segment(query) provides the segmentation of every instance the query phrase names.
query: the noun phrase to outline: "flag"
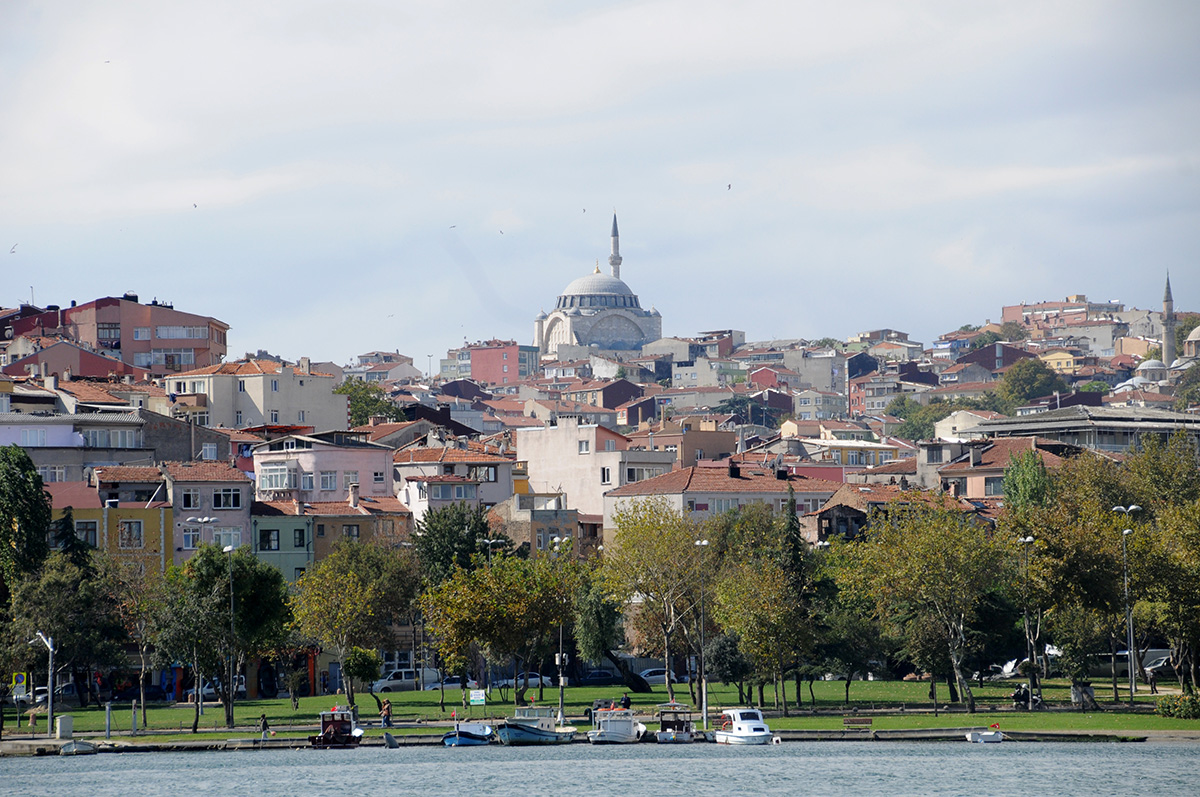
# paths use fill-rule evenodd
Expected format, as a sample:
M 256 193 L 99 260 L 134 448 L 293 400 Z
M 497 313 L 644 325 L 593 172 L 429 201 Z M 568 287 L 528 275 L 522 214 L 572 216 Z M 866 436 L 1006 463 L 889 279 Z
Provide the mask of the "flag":
M 455 719 L 456 717 L 456 710 L 452 710 L 452 714 L 451 715 L 452 719 Z
M 999 723 L 994 723 L 990 725 L 990 728 L 995 729 L 999 729 L 1000 727 Z

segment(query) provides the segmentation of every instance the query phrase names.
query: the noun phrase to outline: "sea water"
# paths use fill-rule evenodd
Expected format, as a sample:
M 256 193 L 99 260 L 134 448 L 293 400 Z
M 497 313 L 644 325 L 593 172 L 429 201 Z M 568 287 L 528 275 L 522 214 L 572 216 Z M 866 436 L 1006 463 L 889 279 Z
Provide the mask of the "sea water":
M 0 758 L 0 787 L 5 795 L 55 795 L 169 797 L 180 795 L 239 795 L 270 796 L 419 794 L 423 796 L 473 794 L 504 795 L 719 795 L 742 794 L 883 795 L 1179 795 L 1196 793 L 1200 745 L 1181 743 L 1007 743 L 999 744 L 875 742 L 799 742 L 757 747 L 724 747 L 711 744 L 525 747 L 407 747 L 399 749 L 315 750 L 104 754 L 80 757 Z

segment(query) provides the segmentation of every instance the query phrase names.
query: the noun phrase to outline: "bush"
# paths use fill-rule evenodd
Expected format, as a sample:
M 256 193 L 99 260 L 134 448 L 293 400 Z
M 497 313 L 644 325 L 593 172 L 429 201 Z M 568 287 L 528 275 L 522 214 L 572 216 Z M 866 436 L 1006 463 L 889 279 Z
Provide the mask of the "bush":
M 1200 719 L 1200 697 L 1193 695 L 1183 695 L 1179 696 L 1165 696 L 1158 699 L 1156 705 L 1156 714 L 1160 716 L 1184 719 Z

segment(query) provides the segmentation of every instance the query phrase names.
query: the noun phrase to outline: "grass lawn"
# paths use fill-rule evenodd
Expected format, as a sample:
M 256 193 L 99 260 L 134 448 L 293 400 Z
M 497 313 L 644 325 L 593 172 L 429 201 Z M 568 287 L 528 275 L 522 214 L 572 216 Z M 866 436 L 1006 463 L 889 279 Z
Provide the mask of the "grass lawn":
M 999 722 L 1004 730 L 1200 730 L 1200 722 L 1160 718 L 1151 714 L 1126 712 L 1111 702 L 1111 689 L 1096 683 L 1097 699 L 1104 711 L 1087 713 L 1071 711 L 1017 712 L 990 709 L 1007 709 L 1017 681 L 989 683 L 974 690 L 978 708 L 976 716 L 956 712 L 934 717 L 929 711 L 928 683 L 897 681 L 853 681 L 850 690 L 850 707 L 844 705 L 845 682 L 814 682 L 817 715 L 812 714 L 807 684 L 803 690 L 802 716 L 770 718 L 773 729 L 842 729 L 841 713 L 852 709 L 896 712 L 874 718 L 874 729 L 978 726 Z M 318 713 L 342 702 L 340 695 L 302 698 L 296 712 L 288 699 L 238 701 L 235 706 L 236 730 L 224 729 L 224 712 L 218 704 L 206 705 L 199 730 L 224 737 L 253 735 L 260 714 L 265 712 L 272 727 L 316 724 Z M 446 690 L 444 712 L 440 709 L 438 691 L 389 693 L 396 724 L 449 720 L 452 709 L 465 718 L 499 717 L 512 713 L 512 691 L 493 690 L 487 707 L 472 707 L 463 712 L 461 690 Z M 190 739 L 193 706 L 157 704 L 148 709 L 149 729 L 157 734 L 174 732 Z M 596 699 L 619 699 L 625 689 L 615 687 L 567 687 L 565 695 L 566 714 L 578 717 Z M 72 714 L 76 731 L 87 733 L 104 730 L 104 708 L 57 705 L 56 714 Z M 720 684 L 709 684 L 709 711 L 739 705 L 737 689 Z M 655 705 L 668 700 L 665 686 L 656 686 L 650 694 L 629 693 L 635 708 L 651 714 Z M 379 735 L 376 703 L 368 693 L 356 695 L 362 719 L 371 724 L 368 734 Z M 1049 705 L 1069 705 L 1069 685 L 1063 681 L 1050 681 L 1043 688 Z M 127 736 L 132 723 L 129 703 L 113 706 L 113 732 Z M 539 705 L 557 706 L 557 687 L 527 692 Z M 13 707 L 5 707 L 6 736 L 15 733 Z M 693 704 L 687 685 L 676 686 L 676 700 Z M 1138 694 L 1138 704 L 1151 705 L 1154 697 L 1143 691 Z M 768 688 L 763 692 L 768 712 L 772 709 L 774 692 Z M 436 732 L 435 728 L 397 729 L 393 733 Z M 939 684 L 939 705 L 946 705 L 949 691 Z M 788 682 L 788 699 L 795 714 L 794 683 Z M 39 717 L 38 728 L 45 733 L 45 715 Z M 305 735 L 280 730 L 280 736 Z M 23 722 L 19 733 L 28 732 Z

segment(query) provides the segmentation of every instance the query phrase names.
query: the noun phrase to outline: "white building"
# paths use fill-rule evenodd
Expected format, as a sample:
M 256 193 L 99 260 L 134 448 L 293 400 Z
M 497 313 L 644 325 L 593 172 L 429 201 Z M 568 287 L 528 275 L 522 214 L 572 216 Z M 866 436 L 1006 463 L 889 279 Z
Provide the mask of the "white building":
M 301 358 L 296 366 L 255 359 L 225 363 L 174 375 L 160 380 L 167 392 L 189 406 L 184 411 L 192 415 L 198 425 L 237 428 L 265 425 L 308 425 L 319 431 L 348 428 L 348 396 L 332 393 L 339 380 L 333 375 L 312 371 L 308 358 Z

